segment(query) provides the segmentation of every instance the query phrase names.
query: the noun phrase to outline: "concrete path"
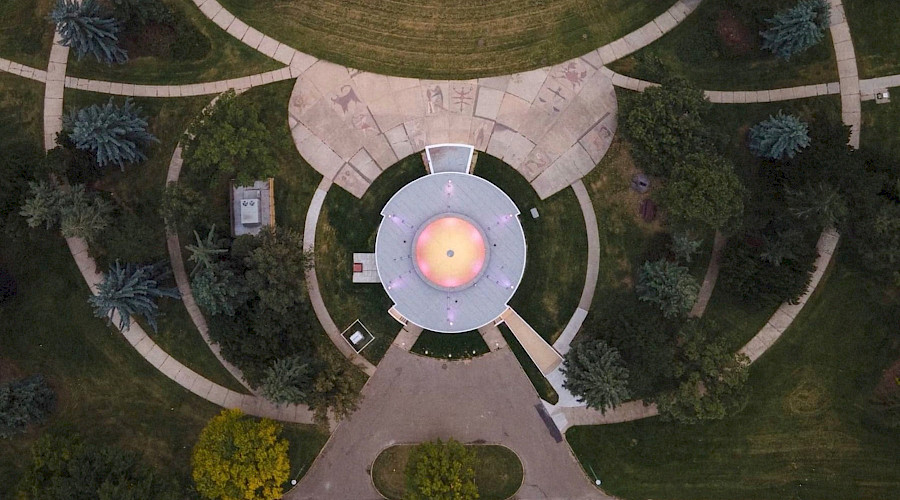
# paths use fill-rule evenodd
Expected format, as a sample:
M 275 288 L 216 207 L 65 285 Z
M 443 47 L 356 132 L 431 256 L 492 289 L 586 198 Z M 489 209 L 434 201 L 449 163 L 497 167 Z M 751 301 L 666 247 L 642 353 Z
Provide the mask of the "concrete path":
M 545 376 L 559 367 L 562 362 L 562 358 L 558 352 L 545 340 L 517 313 L 513 309 L 508 307 L 505 312 L 500 315 L 500 317 L 510 330 L 536 366 Z
M 323 299 L 316 274 L 314 256 L 312 266 L 306 271 L 306 279 L 309 298 L 316 316 L 332 342 L 345 357 L 369 376 L 373 375 L 376 369 L 374 365 L 356 352 L 341 335 L 341 331 L 334 322 L 329 313 Z M 303 250 L 314 255 L 316 228 L 324 201 L 331 184 L 330 180 L 324 177 L 314 194 L 307 212 L 304 229 L 303 240 Z
M 727 240 L 721 232 L 716 231 L 714 238 L 709 262 L 705 276 L 699 290 L 697 299 L 688 316 L 695 317 L 700 317 L 703 315 L 711 297 L 716 283 L 719 272 L 722 254 Z
M 842 108 L 842 118 L 844 123 L 851 127 L 850 144 L 853 148 L 859 148 L 861 121 L 861 108 L 860 87 L 855 52 L 849 28 L 841 0 L 829 0 L 831 8 L 831 18 L 830 29 L 836 55 L 840 80 L 840 89 Z
M 468 361 L 449 362 L 410 354 L 392 345 L 363 391 L 363 402 L 351 418 L 340 423 L 322 452 L 297 487 L 285 495 L 285 499 L 342 499 L 365 500 L 381 498 L 372 485 L 369 469 L 381 450 L 396 443 L 414 443 L 439 438 L 446 439 L 452 437 L 462 442 L 485 442 L 505 445 L 517 453 L 524 465 L 524 483 L 515 498 L 526 499 L 612 499 L 594 487 L 572 455 L 566 443 L 556 441 L 536 409 L 541 402 L 512 352 L 505 348 Z
M 222 356 L 220 347 L 211 340 L 207 323 L 192 294 L 189 277 L 185 268 L 180 242 L 177 232 L 167 232 L 167 246 L 174 278 L 183 303 L 193 323 L 212 352 L 229 373 L 251 393 L 255 395 L 259 395 L 246 380 L 242 372 Z M 181 145 L 179 142 L 174 150 L 167 173 L 166 184 L 178 182 L 183 163 Z
M 47 69 L 44 73 L 46 79 L 43 108 L 43 121 L 44 143 L 46 151 L 52 149 L 56 146 L 56 135 L 62 131 L 62 123 L 64 88 L 64 84 L 69 48 L 61 44 L 61 36 L 55 31 Z M 20 67 L 19 72 L 24 75 L 30 72 Z

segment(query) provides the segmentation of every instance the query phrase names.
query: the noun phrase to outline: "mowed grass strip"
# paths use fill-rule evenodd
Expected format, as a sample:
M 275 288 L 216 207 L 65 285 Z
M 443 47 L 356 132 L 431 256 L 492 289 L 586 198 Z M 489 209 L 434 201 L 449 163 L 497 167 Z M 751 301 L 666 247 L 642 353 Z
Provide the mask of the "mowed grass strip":
M 300 0 L 223 0 L 222 5 L 251 26 L 276 39 L 317 57 L 363 70 L 402 76 L 461 79 L 504 74 L 554 64 L 581 55 L 625 35 L 653 19 L 675 3 L 670 0 L 434 0 L 327 0 L 316 2 Z
M 523 478 L 523 467 L 517 455 L 511 450 L 503 446 L 475 444 L 465 446 L 473 448 L 476 454 L 475 480 L 481 500 L 504 500 L 513 496 L 522 484 Z M 404 497 L 405 487 L 404 471 L 414 445 L 396 445 L 383 450 L 376 459 L 372 467 L 372 476 L 376 489 L 384 496 L 392 500 L 399 500 Z
M 900 482 L 896 467 L 900 459 L 900 436 L 874 426 L 866 414 L 873 388 L 881 377 L 882 370 L 897 358 L 900 341 L 896 327 L 900 318 L 896 290 L 877 285 L 862 273 L 842 266 L 840 253 L 837 266 L 779 341 L 751 368 L 748 390 L 751 399 L 744 411 L 724 420 L 694 425 L 661 422 L 656 418 L 615 425 L 576 427 L 567 431 L 567 439 L 585 470 L 595 470 L 608 493 L 627 499 L 731 499 L 814 498 L 818 499 L 897 498 Z
M 46 20 L 55 2 L 51 0 L 4 0 L 0 5 L 0 57 L 41 69 L 46 69 L 53 37 L 53 26 Z

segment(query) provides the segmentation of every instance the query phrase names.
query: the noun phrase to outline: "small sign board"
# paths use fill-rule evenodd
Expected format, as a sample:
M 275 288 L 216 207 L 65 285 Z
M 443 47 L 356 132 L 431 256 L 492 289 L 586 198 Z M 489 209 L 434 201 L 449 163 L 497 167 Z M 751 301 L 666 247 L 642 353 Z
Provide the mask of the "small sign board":
M 358 320 L 356 320 L 346 329 L 342 332 L 342 336 L 354 350 L 358 354 L 374 340 L 374 335 Z

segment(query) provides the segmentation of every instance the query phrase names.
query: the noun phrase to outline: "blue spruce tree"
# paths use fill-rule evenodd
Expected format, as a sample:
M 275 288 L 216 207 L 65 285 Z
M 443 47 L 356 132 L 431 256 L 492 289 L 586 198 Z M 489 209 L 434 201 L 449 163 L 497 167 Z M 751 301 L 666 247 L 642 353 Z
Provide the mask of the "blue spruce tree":
M 112 162 L 124 169 L 125 163 L 132 163 L 147 159 L 141 148 L 151 142 L 159 141 L 147 131 L 148 122 L 138 114 L 140 110 L 136 108 L 129 97 L 122 107 L 115 106 L 112 99 L 104 106 L 94 105 L 74 111 L 64 117 L 64 128 L 69 131 L 69 136 L 77 148 L 94 152 L 99 165 L 104 166 Z
M 778 160 L 787 157 L 792 158 L 801 149 L 807 147 L 810 143 L 807 124 L 792 115 L 783 115 L 780 110 L 777 115 L 772 116 L 752 127 L 749 132 L 749 147 L 753 153 L 760 157 Z
M 127 61 L 127 52 L 118 46 L 118 39 L 117 35 L 121 29 L 119 22 L 115 18 L 103 16 L 100 7 L 95 0 L 57 0 L 56 6 L 51 12 L 50 17 L 62 39 L 62 44 L 75 50 L 76 55 L 79 60 L 89 53 L 93 54 L 97 60 L 108 64 L 117 63 L 121 64 Z
M 177 288 L 159 288 L 159 280 L 165 276 L 159 264 L 140 266 L 133 264 L 120 265 L 117 260 L 110 268 L 99 285 L 97 294 L 89 298 L 89 302 L 94 306 L 96 317 L 112 319 L 114 313 L 119 312 L 119 329 L 124 330 L 130 329 L 130 319 L 132 315 L 144 317 L 155 332 L 157 328 L 158 305 L 155 300 L 161 297 L 180 298 Z
M 803 0 L 794 7 L 778 13 L 772 18 L 767 20 L 770 28 L 760 33 L 763 39 L 762 48 L 770 50 L 779 57 L 788 60 L 794 55 L 802 52 L 820 42 L 824 36 L 824 30 L 828 27 L 830 19 L 830 5 L 824 0 Z

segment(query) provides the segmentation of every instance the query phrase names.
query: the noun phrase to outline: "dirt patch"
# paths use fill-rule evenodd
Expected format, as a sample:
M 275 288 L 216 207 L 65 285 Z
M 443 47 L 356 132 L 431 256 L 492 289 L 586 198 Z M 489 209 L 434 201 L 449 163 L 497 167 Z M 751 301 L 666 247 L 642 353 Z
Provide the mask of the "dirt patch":
M 25 375 L 14 362 L 8 358 L 0 358 L 0 383 L 4 383 L 16 379 L 21 378 Z
M 729 10 L 722 10 L 719 13 L 716 23 L 716 33 L 727 54 L 732 55 L 746 55 L 753 51 L 757 43 L 756 35 Z

